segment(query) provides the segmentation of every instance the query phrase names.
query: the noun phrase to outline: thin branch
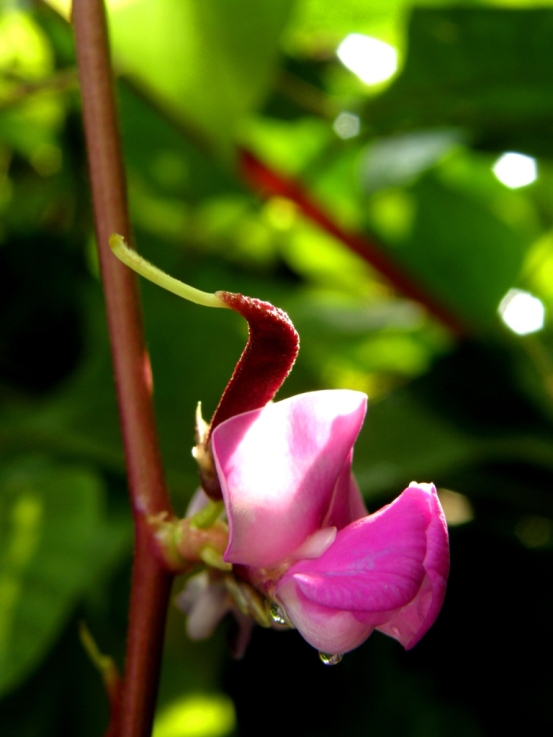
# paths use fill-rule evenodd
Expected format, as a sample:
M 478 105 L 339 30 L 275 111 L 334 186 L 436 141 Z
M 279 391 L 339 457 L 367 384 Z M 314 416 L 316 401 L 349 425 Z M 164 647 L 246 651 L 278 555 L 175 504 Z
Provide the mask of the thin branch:
M 321 90 L 314 85 L 309 83 L 285 69 L 281 69 L 275 80 L 275 90 L 290 101 L 306 112 L 331 121 L 339 114 L 340 108 L 331 96 Z
M 171 507 L 165 484 L 156 434 L 151 394 L 150 364 L 144 340 L 135 275 L 114 257 L 108 246 L 109 236 L 116 231 L 132 243 L 126 196 L 125 180 L 108 45 L 105 12 L 102 0 L 74 0 L 73 13 L 84 122 L 95 216 L 95 221 L 122 430 L 136 533 L 126 661 L 119 724 L 110 726 L 110 733 L 122 737 L 147 737 L 151 731 L 157 688 L 165 619 L 172 576 L 156 553 L 148 520 L 152 515 L 171 514 Z
M 26 81 L 18 78 L 6 79 L 6 75 L 3 76 L 7 81 L 16 84 L 0 102 L 0 113 L 4 111 L 42 93 L 52 93 L 65 91 L 77 87 L 77 70 L 73 68 L 69 68 L 58 72 L 44 79 L 37 81 Z
M 426 289 L 422 286 L 386 253 L 377 242 L 361 234 L 346 230 L 320 205 L 311 196 L 299 181 L 286 177 L 268 166 L 248 150 L 241 148 L 239 152 L 239 166 L 241 174 L 247 183 L 262 196 L 282 196 L 294 202 L 302 214 L 338 240 L 372 266 L 394 287 L 405 296 L 422 304 L 428 312 L 450 329 L 455 336 L 460 337 L 466 333 L 466 327 L 454 313 Z

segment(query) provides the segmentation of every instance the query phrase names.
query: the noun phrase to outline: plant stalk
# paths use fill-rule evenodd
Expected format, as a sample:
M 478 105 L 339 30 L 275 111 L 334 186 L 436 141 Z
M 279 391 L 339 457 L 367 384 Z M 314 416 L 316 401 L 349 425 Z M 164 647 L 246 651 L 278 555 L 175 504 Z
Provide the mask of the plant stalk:
M 165 621 L 172 575 L 156 552 L 154 538 L 148 520 L 152 515 L 173 514 L 165 484 L 153 413 L 149 357 L 145 344 L 135 275 L 114 257 L 108 245 L 109 237 L 114 232 L 121 233 L 129 243 L 133 243 L 128 213 L 125 178 L 110 60 L 104 0 L 73 0 L 73 14 L 84 123 L 100 264 L 105 295 L 107 315 L 130 495 L 135 523 L 135 545 L 126 660 L 118 721 L 110 725 L 109 734 L 118 737 L 148 737 L 151 732 L 157 690 Z

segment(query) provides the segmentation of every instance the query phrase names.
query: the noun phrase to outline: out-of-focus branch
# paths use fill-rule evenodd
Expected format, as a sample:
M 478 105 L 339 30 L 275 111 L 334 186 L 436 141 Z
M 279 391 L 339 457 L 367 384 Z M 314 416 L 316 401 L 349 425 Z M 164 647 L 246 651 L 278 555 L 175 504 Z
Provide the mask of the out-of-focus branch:
M 51 93 L 60 92 L 77 87 L 77 70 L 73 68 L 69 68 L 58 72 L 44 79 L 39 80 L 28 81 L 15 77 L 6 80 L 14 85 L 13 89 L 0 100 L 0 112 L 22 103 L 28 99 L 36 96 L 42 93 Z
M 239 152 L 239 168 L 244 179 L 256 191 L 263 196 L 279 196 L 291 200 L 299 209 L 302 214 L 338 240 L 372 266 L 395 288 L 405 296 L 420 303 L 436 318 L 450 329 L 459 338 L 466 332 L 466 328 L 457 317 L 391 259 L 376 242 L 363 235 L 348 231 L 344 228 L 310 196 L 302 184 L 281 174 L 268 166 L 250 151 L 243 148 Z
M 330 95 L 327 95 L 315 86 L 295 75 L 283 69 L 279 73 L 275 80 L 275 88 L 277 92 L 303 110 L 322 118 L 333 120 L 340 111 L 340 108 Z
M 126 661 L 118 723 L 110 725 L 109 734 L 119 737 L 146 737 L 150 735 L 156 697 L 165 621 L 172 575 L 157 552 L 150 521 L 152 517 L 172 514 L 164 480 L 152 406 L 150 364 L 144 340 L 135 275 L 114 257 L 108 246 L 109 235 L 119 232 L 132 244 L 126 197 L 125 180 L 110 61 L 105 12 L 102 0 L 74 0 L 73 13 L 86 140 L 95 216 L 95 221 L 122 430 L 135 525 L 135 548 Z

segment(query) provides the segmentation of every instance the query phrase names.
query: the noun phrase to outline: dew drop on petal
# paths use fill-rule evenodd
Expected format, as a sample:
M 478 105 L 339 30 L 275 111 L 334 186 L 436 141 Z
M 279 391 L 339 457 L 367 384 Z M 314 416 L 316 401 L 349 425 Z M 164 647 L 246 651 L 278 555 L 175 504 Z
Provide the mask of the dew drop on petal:
M 319 652 L 319 657 L 321 661 L 324 665 L 331 666 L 336 665 L 341 662 L 343 658 L 343 654 L 331 654 Z
M 283 625 L 287 625 L 287 620 L 281 608 L 277 603 L 272 603 L 270 610 L 270 616 L 272 620 L 275 624 Z

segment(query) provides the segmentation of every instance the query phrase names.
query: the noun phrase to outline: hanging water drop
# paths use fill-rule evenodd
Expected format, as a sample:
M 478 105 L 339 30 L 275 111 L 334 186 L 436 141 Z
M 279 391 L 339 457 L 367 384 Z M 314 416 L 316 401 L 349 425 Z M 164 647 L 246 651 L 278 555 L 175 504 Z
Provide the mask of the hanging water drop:
M 270 608 L 270 616 L 272 620 L 275 624 L 283 625 L 287 625 L 287 620 L 282 610 L 278 604 L 273 603 Z
M 343 654 L 330 654 L 319 652 L 319 658 L 323 664 L 329 666 L 336 665 L 341 662 L 343 658 Z

